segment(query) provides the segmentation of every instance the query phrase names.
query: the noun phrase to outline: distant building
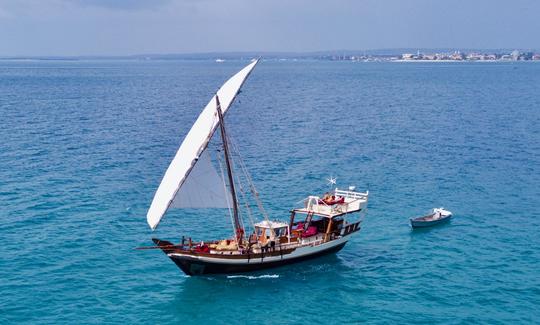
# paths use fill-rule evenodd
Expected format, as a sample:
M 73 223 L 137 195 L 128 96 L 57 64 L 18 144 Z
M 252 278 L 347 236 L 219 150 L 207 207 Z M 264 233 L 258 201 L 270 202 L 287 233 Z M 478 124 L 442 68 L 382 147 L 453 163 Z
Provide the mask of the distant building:
M 363 54 L 347 55 L 329 54 L 317 56 L 318 59 L 329 60 L 349 60 L 358 62 L 387 61 L 464 61 L 526 61 L 531 60 L 540 61 L 540 53 L 536 53 L 529 51 L 514 50 L 510 53 L 492 53 L 490 54 L 479 52 L 462 53 L 461 51 L 457 51 L 448 53 L 420 53 L 420 50 L 415 53 L 404 53 L 400 55 L 388 55 L 382 54 L 369 55 Z
M 446 54 L 439 53 L 435 54 L 436 61 L 437 60 L 446 60 L 450 59 L 448 55 Z
M 405 60 L 414 60 L 415 58 L 414 54 L 406 53 L 404 54 L 402 54 L 402 59 Z
M 479 60 L 484 60 L 484 55 L 477 53 L 471 53 L 466 56 L 467 61 L 468 60 L 476 61 Z
M 525 52 L 521 54 L 520 59 L 523 60 L 531 60 L 533 56 L 534 53 L 530 52 Z
M 450 57 L 451 60 L 463 60 L 465 58 L 464 54 L 463 54 L 458 51 L 454 52 Z

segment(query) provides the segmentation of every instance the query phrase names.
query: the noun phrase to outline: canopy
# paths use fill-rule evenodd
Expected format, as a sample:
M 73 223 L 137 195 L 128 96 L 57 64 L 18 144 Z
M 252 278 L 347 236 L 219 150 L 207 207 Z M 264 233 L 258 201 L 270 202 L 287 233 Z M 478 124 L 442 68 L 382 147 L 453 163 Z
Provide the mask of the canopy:
M 218 125 L 219 119 L 217 112 L 216 99 L 216 95 L 214 95 L 199 116 L 186 136 L 169 166 L 155 194 L 150 207 L 147 213 L 147 222 L 152 229 L 156 228 L 173 201 L 178 202 L 183 201 L 179 199 L 174 198 L 178 195 L 182 195 L 183 191 L 180 191 L 198 160 L 206 148 Z M 259 60 L 255 60 L 245 67 L 226 82 L 222 86 L 217 92 L 220 101 L 223 114 L 227 112 L 243 84 Z

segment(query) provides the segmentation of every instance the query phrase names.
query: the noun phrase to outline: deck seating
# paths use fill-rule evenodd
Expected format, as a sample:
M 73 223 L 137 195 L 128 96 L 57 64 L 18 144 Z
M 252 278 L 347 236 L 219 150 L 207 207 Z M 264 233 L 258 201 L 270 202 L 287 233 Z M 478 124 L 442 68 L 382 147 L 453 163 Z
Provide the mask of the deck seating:
M 317 234 L 317 227 L 313 226 L 309 226 L 305 232 L 300 235 L 304 238 L 309 237 Z

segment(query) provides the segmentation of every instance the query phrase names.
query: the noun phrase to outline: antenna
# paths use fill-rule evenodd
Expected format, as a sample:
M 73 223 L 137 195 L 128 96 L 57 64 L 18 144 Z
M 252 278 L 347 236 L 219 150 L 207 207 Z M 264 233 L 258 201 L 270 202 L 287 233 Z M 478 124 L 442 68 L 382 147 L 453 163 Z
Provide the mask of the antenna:
M 329 176 L 331 177 L 327 179 L 327 185 L 328 185 L 332 188 L 334 187 L 332 186 L 337 184 L 337 177 Z

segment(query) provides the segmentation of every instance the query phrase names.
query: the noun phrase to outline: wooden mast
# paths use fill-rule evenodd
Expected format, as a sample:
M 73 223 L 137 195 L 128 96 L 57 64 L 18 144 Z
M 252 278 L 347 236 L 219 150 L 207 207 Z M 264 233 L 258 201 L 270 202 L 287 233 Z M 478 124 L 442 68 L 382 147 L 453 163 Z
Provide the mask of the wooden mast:
M 229 151 L 228 144 L 224 122 L 223 114 L 221 108 L 219 98 L 216 93 L 216 103 L 222 140 L 227 171 L 230 188 L 233 204 L 233 214 L 236 237 L 238 247 L 242 241 L 244 233 L 244 229 L 243 229 L 239 219 L 239 210 L 237 198 L 234 184 L 233 175 L 230 159 L 230 155 Z

